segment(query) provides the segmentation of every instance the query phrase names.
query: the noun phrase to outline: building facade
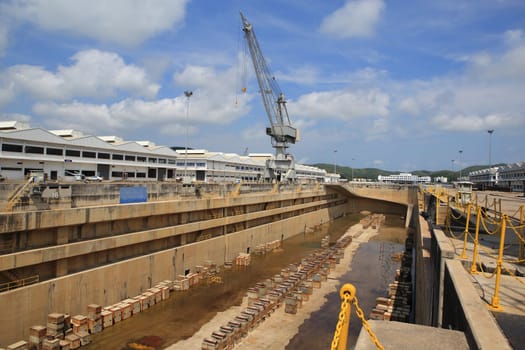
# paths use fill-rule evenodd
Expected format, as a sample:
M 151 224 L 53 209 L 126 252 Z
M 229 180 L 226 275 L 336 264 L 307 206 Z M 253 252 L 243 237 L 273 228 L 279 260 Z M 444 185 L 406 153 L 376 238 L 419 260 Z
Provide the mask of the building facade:
M 0 122 L 0 175 L 5 179 L 22 180 L 32 174 L 42 174 L 49 180 L 71 181 L 95 176 L 112 181 L 164 181 L 169 180 L 195 182 L 218 182 L 222 181 L 237 182 L 255 182 L 264 181 L 266 159 L 273 155 L 240 156 L 233 154 L 203 150 L 174 150 L 165 146 L 158 146 L 149 141 L 127 141 L 115 136 L 90 136 L 74 130 L 47 130 L 39 128 L 30 128 L 27 124 L 15 122 Z M 327 171 L 314 167 L 297 164 L 296 173 L 298 181 L 325 181 Z
M 428 176 L 420 176 L 414 175 L 410 173 L 399 173 L 401 174 L 389 175 L 378 175 L 378 182 L 397 183 L 403 184 L 420 183 L 430 183 L 432 179 Z

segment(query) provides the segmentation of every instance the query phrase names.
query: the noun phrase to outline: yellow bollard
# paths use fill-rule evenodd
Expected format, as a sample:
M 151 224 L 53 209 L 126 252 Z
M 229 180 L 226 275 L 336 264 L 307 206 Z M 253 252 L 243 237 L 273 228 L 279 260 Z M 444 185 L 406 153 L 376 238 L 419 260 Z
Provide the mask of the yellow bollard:
M 339 315 L 339 319 L 331 346 L 332 349 L 342 350 L 346 350 L 347 347 L 348 333 L 350 322 L 351 304 L 356 295 L 356 288 L 351 284 L 347 283 L 342 286 L 340 290 L 341 304 L 341 309 Z
M 496 276 L 494 294 L 490 306 L 492 310 L 497 311 L 502 311 L 503 307 L 499 305 L 499 289 L 500 285 L 502 264 L 504 247 L 505 236 L 507 215 L 504 213 L 501 224 L 499 252 L 498 257 L 496 271 Z
M 479 235 L 479 230 L 481 214 L 481 209 L 478 205 L 477 207 L 476 214 L 476 226 L 475 231 L 474 246 L 472 262 L 471 269 L 471 274 L 478 274 L 476 262 L 478 251 L 479 239 L 478 241 Z
M 468 232 L 470 217 L 471 208 L 471 204 L 469 203 L 467 207 L 466 220 L 465 228 L 464 233 L 464 238 L 463 249 L 461 257 L 462 259 L 466 259 L 467 257 L 466 252 L 466 248 L 468 237 Z

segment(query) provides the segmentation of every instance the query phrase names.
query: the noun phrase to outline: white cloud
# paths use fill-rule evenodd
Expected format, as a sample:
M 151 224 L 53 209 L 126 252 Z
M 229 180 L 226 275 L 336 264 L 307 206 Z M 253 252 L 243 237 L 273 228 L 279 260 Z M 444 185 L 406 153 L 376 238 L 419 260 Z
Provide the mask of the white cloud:
M 278 80 L 283 82 L 286 81 L 293 82 L 299 84 L 313 84 L 317 83 L 321 79 L 319 70 L 315 67 L 307 65 L 302 66 L 293 69 L 287 73 L 278 72 L 274 75 L 278 78 Z
M 462 115 L 464 114 L 452 115 L 440 114 L 432 118 L 432 121 L 439 129 L 449 131 L 472 131 L 476 132 L 489 129 L 498 128 L 511 127 L 520 124 L 520 118 L 516 118 L 515 116 L 495 114 L 485 115 Z M 521 123 L 523 123 L 522 119 Z
M 311 118 L 323 118 L 347 120 L 362 117 L 367 117 L 388 116 L 389 112 L 389 95 L 381 91 L 374 89 L 368 90 L 343 90 L 319 92 L 315 92 L 300 96 L 297 101 L 290 101 L 288 108 L 291 115 L 301 116 Z
M 1 114 L 0 115 L 0 119 L 5 120 L 13 120 L 21 122 L 28 122 L 31 120 L 31 116 L 25 114 L 17 113 L 3 113 Z
M 382 166 L 386 163 L 382 160 L 374 160 L 373 162 L 374 166 Z
M 101 98 L 113 96 L 119 91 L 125 91 L 135 95 L 151 98 L 155 97 L 160 87 L 158 84 L 151 82 L 147 74 L 143 69 L 133 65 L 127 65 L 118 54 L 96 50 L 87 50 L 79 52 L 72 57 L 73 64 L 69 66 L 59 66 L 56 72 L 51 72 L 41 67 L 26 65 L 18 65 L 7 68 L 0 76 L 0 105 L 15 94 L 28 93 L 36 99 L 53 100 L 65 100 L 75 97 L 92 97 Z
M 386 135 L 392 132 L 392 129 L 388 120 L 386 119 L 375 119 L 372 124 L 372 127 L 366 130 L 365 135 L 366 133 L 366 138 L 369 142 L 370 141 L 381 139 Z
M 416 115 L 420 112 L 420 108 L 418 104 L 414 98 L 410 97 L 401 100 L 398 106 L 399 110 L 405 113 L 412 115 Z
M 7 105 L 14 99 L 16 95 L 14 85 L 15 84 L 6 82 L 2 85 L 2 80 L 0 75 L 0 108 L 1 108 Z
M 321 32 L 341 38 L 362 37 L 371 37 L 374 33 L 375 27 L 380 17 L 386 6 L 383 0 L 357 0 L 355 1 L 349 1 L 342 7 L 323 19 L 322 23 L 320 28 Z
M 88 130 L 93 133 L 100 133 L 107 129 L 120 130 L 140 129 L 142 127 L 158 127 L 160 134 L 179 135 L 188 128 L 188 132 L 195 133 L 199 125 L 226 124 L 249 112 L 248 103 L 254 95 L 245 94 L 238 96 L 236 105 L 235 86 L 235 69 L 217 72 L 213 68 L 196 66 L 189 66 L 181 72 L 174 75 L 174 81 L 178 84 L 192 90 L 194 94 L 190 97 L 188 110 L 188 100 L 181 91 L 179 96 L 150 101 L 129 98 L 110 104 L 94 104 L 75 101 L 70 103 L 41 102 L 34 105 L 33 110 L 35 114 L 45 117 L 47 123 L 61 128 L 74 126 L 82 130 Z
M 503 34 L 504 40 L 507 44 L 512 45 L 513 45 L 520 42 L 524 40 L 525 38 L 523 34 L 523 31 L 519 29 L 515 29 L 517 30 L 509 30 L 507 31 Z
M 115 43 L 128 46 L 135 46 L 163 31 L 170 30 L 183 21 L 185 14 L 185 8 L 188 0 L 158 0 L 154 1 L 126 0 L 99 1 L 87 0 L 78 0 L 74 1 L 64 0 L 26 0 L 21 1 L 5 3 L 0 7 L 1 11 L 17 19 L 30 22 L 45 30 L 57 30 L 89 37 L 99 41 Z

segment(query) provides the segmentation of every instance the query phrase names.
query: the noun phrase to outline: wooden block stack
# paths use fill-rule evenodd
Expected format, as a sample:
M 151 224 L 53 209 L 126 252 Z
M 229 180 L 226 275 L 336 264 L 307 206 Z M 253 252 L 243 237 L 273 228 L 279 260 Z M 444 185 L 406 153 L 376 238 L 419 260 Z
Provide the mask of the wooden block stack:
M 249 253 L 239 253 L 239 254 L 236 258 L 236 265 L 239 266 L 249 266 L 251 262 L 251 257 Z
M 44 338 L 42 349 L 45 350 L 60 350 L 60 339 L 58 339 L 46 338 L 45 340 Z
M 313 288 L 317 288 L 317 289 L 321 287 L 321 276 L 320 274 L 316 274 L 312 276 Z
M 87 315 L 88 321 L 88 329 L 91 334 L 95 334 L 101 332 L 102 330 L 102 317 L 101 313 L 103 308 L 99 305 L 95 304 L 89 304 L 87 307 L 88 317 Z
M 131 306 L 131 310 L 132 314 L 133 315 L 137 314 L 141 312 L 141 308 L 140 301 L 137 299 L 133 298 L 131 299 L 127 299 L 122 302 L 129 304 Z
M 37 350 L 41 350 L 42 349 L 43 341 L 46 336 L 46 327 L 39 325 L 35 325 L 37 326 L 32 326 L 29 331 L 29 347 L 33 348 Z
M 112 326 L 113 324 L 113 313 L 109 310 L 104 310 L 101 312 L 102 324 L 104 329 Z
M 160 289 L 156 287 L 148 289 L 153 293 L 154 293 L 155 299 L 155 304 L 159 303 L 163 300 L 162 295 L 161 289 Z M 193 279 L 193 283 L 196 284 L 198 283 L 198 275 L 196 274 L 191 274 Z M 190 286 L 191 288 L 191 284 L 190 282 Z
M 80 342 L 81 346 L 84 346 L 89 344 L 91 340 L 90 335 L 87 331 L 82 331 L 77 334 L 77 335 L 80 339 Z
M 142 294 L 148 298 L 148 303 L 149 307 L 150 307 L 154 306 L 156 302 L 156 298 L 154 293 L 149 290 L 145 292 Z
M 75 334 L 70 334 L 65 337 L 65 340 L 69 341 L 70 345 L 70 349 L 73 350 L 78 348 L 82 345 L 80 343 L 80 338 Z
M 199 275 L 196 273 L 191 273 L 187 275 L 186 278 L 188 278 L 189 282 L 189 286 L 190 288 L 198 284 L 199 280 Z
M 285 313 L 294 314 L 298 313 L 297 312 L 297 300 L 295 296 L 296 295 L 287 295 L 285 298 Z
M 177 291 L 185 291 L 189 289 L 189 280 L 183 275 L 179 275 L 177 279 L 177 280 L 174 281 L 174 290 Z
M 60 350 L 68 350 L 72 349 L 70 347 L 70 342 L 66 340 L 60 340 L 59 342 L 59 346 Z
M 28 343 L 24 341 L 19 341 L 17 342 L 12 344 L 7 347 L 7 350 L 28 350 Z
M 144 295 L 140 295 L 134 298 L 139 301 L 141 311 L 148 309 L 149 305 L 149 298 Z
M 114 306 L 109 310 L 113 315 L 113 324 L 115 324 L 121 321 L 122 319 L 122 311 L 118 304 Z
M 48 314 L 47 324 L 46 335 L 58 339 L 59 337 L 63 338 L 64 334 L 64 314 L 58 313 L 50 313 L 52 314 Z
M 72 317 L 71 318 L 71 322 L 73 326 L 73 333 L 78 335 L 79 332 L 88 332 L 88 318 L 85 316 L 81 315 L 77 315 Z
M 122 314 L 121 319 L 122 321 L 127 319 L 131 317 L 132 315 L 132 305 L 124 302 L 119 303 L 121 304 L 117 304 L 120 306 Z
M 170 294 L 170 288 L 168 286 L 164 285 L 160 285 L 159 287 L 161 291 L 161 294 L 162 300 L 165 300 L 169 298 Z

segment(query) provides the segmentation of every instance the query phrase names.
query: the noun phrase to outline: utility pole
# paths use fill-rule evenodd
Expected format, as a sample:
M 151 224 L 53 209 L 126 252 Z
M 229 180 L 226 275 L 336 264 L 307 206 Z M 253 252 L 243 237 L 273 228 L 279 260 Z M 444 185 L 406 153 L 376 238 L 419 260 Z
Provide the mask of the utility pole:
M 184 91 L 184 93 L 187 99 L 186 104 L 187 102 L 186 109 L 186 122 L 185 143 L 185 157 L 184 178 L 184 182 L 188 181 L 187 180 L 187 168 L 188 148 L 188 137 L 189 117 L 190 98 L 194 92 L 190 91 Z
M 489 170 L 491 167 L 491 143 L 492 135 L 494 131 L 494 129 L 491 129 L 487 130 L 487 131 L 489 135 Z
M 338 173 L 337 172 L 336 163 L 336 158 L 337 150 L 334 150 L 334 174 Z
M 351 180 L 353 183 L 354 175 L 354 164 L 355 158 L 352 158 L 352 162 L 351 173 Z
M 461 156 L 463 152 L 463 150 L 459 150 L 459 162 L 460 172 L 459 181 L 461 181 L 462 175 L 462 169 Z

